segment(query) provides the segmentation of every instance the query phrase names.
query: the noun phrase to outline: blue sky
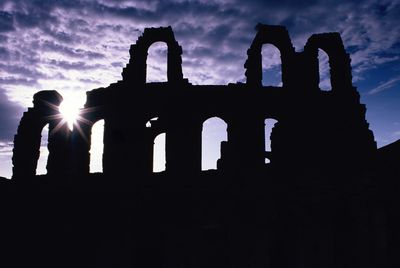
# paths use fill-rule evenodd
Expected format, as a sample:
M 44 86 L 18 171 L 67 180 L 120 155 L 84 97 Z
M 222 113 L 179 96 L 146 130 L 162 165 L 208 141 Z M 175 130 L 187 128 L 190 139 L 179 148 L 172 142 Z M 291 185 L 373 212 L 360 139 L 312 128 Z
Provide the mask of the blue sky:
M 225 84 L 244 80 L 244 64 L 247 50 L 255 34 L 254 26 L 258 23 L 285 25 L 288 29 L 296 50 L 301 51 L 308 37 L 313 33 L 330 32 L 340 32 L 347 50 L 352 58 L 353 82 L 361 94 L 361 101 L 367 105 L 367 118 L 379 147 L 400 139 L 400 2 L 392 0 L 336 1 L 311 0 L 305 1 L 238 1 L 234 0 L 212 1 L 199 0 L 193 1 L 166 1 L 46 0 L 34 1 L 24 0 L 0 1 L 0 176 L 10 177 L 11 171 L 12 140 L 23 112 L 31 103 L 33 94 L 40 90 L 56 89 L 67 99 L 83 105 L 86 91 L 120 80 L 123 66 L 128 62 L 130 45 L 134 43 L 145 27 L 172 26 L 177 40 L 183 46 L 183 75 L 194 84 Z M 155 46 L 150 52 L 149 79 L 155 81 L 166 69 L 162 60 L 165 50 L 163 46 Z M 279 63 L 279 57 L 271 57 L 265 67 L 275 70 Z

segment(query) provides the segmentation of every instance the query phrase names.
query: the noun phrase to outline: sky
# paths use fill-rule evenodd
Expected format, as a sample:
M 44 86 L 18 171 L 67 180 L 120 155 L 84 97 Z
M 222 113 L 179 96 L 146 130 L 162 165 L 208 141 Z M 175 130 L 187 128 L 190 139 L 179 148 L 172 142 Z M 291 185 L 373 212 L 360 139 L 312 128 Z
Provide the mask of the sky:
M 244 65 L 247 50 L 255 34 L 255 24 L 260 23 L 286 26 L 296 50 L 301 51 L 308 37 L 314 33 L 337 32 L 341 34 L 346 49 L 352 59 L 353 83 L 359 90 L 362 103 L 367 104 L 367 117 L 379 148 L 400 138 L 400 2 L 395 0 L 359 0 L 355 1 L 341 0 L 330 1 L 316 0 L 295 1 L 281 0 L 252 0 L 242 1 L 236 0 L 208 1 L 204 0 L 182 1 L 145 0 L 133 1 L 89 0 L 18 0 L 8 1 L 0 0 L 0 176 L 10 177 L 13 138 L 23 112 L 32 105 L 33 94 L 41 90 L 58 90 L 66 100 L 80 107 L 85 101 L 85 91 L 106 86 L 121 79 L 122 69 L 129 60 L 129 48 L 147 27 L 172 26 L 177 40 L 183 48 L 183 75 L 193 84 L 225 84 L 233 82 L 244 82 Z M 165 46 L 156 44 L 149 51 L 148 81 L 158 81 L 166 76 Z M 263 65 L 266 72 L 276 70 L 280 63 L 279 58 L 263 51 Z M 219 124 L 210 135 L 225 139 Z M 322 84 L 327 84 L 327 67 L 321 70 L 323 77 Z M 273 76 L 264 78 L 275 80 Z

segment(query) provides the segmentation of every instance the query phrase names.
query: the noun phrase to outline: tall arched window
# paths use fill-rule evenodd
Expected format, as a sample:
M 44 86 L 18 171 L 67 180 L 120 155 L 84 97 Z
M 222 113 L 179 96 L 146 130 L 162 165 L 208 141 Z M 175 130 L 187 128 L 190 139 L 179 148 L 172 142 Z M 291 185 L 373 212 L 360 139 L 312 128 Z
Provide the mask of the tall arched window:
M 264 44 L 261 51 L 262 57 L 262 86 L 271 86 L 282 87 L 282 72 L 281 55 L 279 49 L 273 45 L 269 44 Z
M 157 135 L 155 139 L 154 138 L 153 161 L 153 172 L 156 173 L 160 172 L 165 171 L 166 159 L 165 146 L 166 142 L 165 140 L 166 134 L 164 133 L 160 133 L 162 134 Z
M 103 172 L 103 163 L 102 163 L 104 144 L 103 142 L 104 138 L 104 120 L 98 120 L 92 127 L 91 141 L 90 154 L 90 163 L 89 167 L 90 173 L 101 172 Z
M 37 165 L 36 174 L 39 175 L 47 174 L 47 170 L 46 168 L 49 154 L 48 145 L 49 128 L 49 124 L 48 124 L 42 129 L 41 136 L 40 149 L 40 153 Z
M 326 52 L 321 49 L 318 49 L 319 72 L 319 88 L 324 91 L 330 91 L 331 89 L 330 70 L 329 61 L 329 57 L 326 53 Z
M 265 163 L 270 163 L 271 161 L 272 154 L 271 141 L 271 136 L 272 130 L 275 125 L 278 121 L 274 119 L 270 118 L 265 120 L 265 150 L 266 154 Z
M 202 141 L 202 170 L 217 169 L 217 161 L 221 156 L 221 141 L 227 141 L 227 125 L 224 120 L 217 117 L 213 117 L 203 122 Z
M 167 63 L 168 49 L 167 45 L 163 42 L 156 42 L 149 47 L 147 61 L 147 73 L 146 82 L 164 82 L 168 81 L 167 74 Z

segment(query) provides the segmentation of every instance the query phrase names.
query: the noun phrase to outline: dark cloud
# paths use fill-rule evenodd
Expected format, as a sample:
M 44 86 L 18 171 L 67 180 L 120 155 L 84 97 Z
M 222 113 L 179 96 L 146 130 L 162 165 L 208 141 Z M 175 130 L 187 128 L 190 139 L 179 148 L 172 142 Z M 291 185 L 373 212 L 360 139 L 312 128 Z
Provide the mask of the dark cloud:
M 39 9 L 31 5 L 27 6 L 27 13 L 25 13 L 17 12 L 13 13 L 13 16 L 17 26 L 20 27 L 27 28 L 42 27 L 48 24 L 53 24 L 53 25 L 58 23 L 58 20 L 56 16 L 51 16 L 49 12 L 49 9 Z
M 1 35 L 0 33 L 0 43 L 4 43 L 7 42 L 8 38 L 6 35 Z
M 9 100 L 8 96 L 5 94 L 5 90 L 0 88 L 0 141 L 12 141 L 17 129 L 18 124 L 24 110 L 23 107 L 14 102 Z
M 13 31 L 14 29 L 13 20 L 13 15 L 7 12 L 0 11 L 0 32 L 4 32 Z
M 56 40 L 63 43 L 74 43 L 79 40 L 79 37 L 65 32 L 63 31 L 58 31 L 58 30 L 53 28 L 45 27 L 44 30 L 48 35 L 52 37 Z
M 232 27 L 228 25 L 218 25 L 218 26 L 211 30 L 207 32 L 206 36 L 206 39 L 214 45 L 216 45 L 220 44 L 227 39 L 232 30 Z
M 0 47 L 0 60 L 6 61 L 7 60 L 10 58 L 9 51 L 4 47 Z
M 202 36 L 204 33 L 206 29 L 201 25 L 199 25 L 192 23 L 193 24 L 186 22 L 179 22 L 181 23 L 177 23 L 174 27 L 174 31 L 175 35 L 181 38 L 184 38 L 198 36 Z
M 8 73 L 15 74 L 25 77 L 32 77 L 39 78 L 44 77 L 46 76 L 42 73 L 33 68 L 34 69 L 23 66 L 15 65 L 8 65 L 0 63 L 0 69 L 7 70 Z
M 74 61 L 76 62 L 61 60 L 56 60 L 52 59 L 47 62 L 50 66 L 56 66 L 65 70 L 85 70 L 98 69 L 103 67 L 105 67 L 100 64 L 94 64 L 92 65 L 87 63 L 83 61 Z
M 110 64 L 114 67 L 120 67 L 121 68 L 125 66 L 125 63 L 119 62 L 113 62 Z
M 42 51 L 50 51 L 57 52 L 61 54 L 75 58 L 80 58 L 97 59 L 106 58 L 103 54 L 96 52 L 85 50 L 83 49 L 70 47 L 59 44 L 55 42 L 46 40 L 43 43 L 41 46 Z
M 85 78 L 80 79 L 78 80 L 86 84 L 100 84 L 97 80 L 93 79 Z
M 37 85 L 37 83 L 36 79 L 25 78 L 7 77 L 0 77 L 0 84 L 5 85 L 23 85 L 30 86 Z

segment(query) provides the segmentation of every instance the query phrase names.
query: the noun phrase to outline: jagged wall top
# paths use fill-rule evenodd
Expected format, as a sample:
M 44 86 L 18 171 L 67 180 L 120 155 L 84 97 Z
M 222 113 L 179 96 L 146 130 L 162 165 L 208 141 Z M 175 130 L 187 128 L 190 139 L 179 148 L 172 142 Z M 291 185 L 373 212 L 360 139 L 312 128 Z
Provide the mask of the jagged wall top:
M 295 50 L 291 42 L 287 29 L 283 26 L 268 25 L 258 24 L 256 27 L 257 33 L 250 47 L 247 52 L 248 58 L 244 66 L 246 70 L 245 74 L 247 79 L 246 83 L 252 86 L 262 86 L 262 62 L 261 49 L 264 44 L 271 44 L 277 47 L 281 53 L 282 71 L 282 82 L 283 86 L 289 85 L 290 67 L 290 61 L 293 57 Z
M 168 82 L 173 83 L 179 83 L 183 81 L 182 64 L 182 48 L 176 40 L 173 32 L 171 26 L 166 27 L 152 28 L 145 28 L 142 36 L 140 36 L 135 44 L 130 47 L 130 59 L 128 64 L 123 70 L 122 75 L 124 81 L 133 81 L 140 84 L 146 83 L 146 64 L 149 46 L 156 42 L 165 42 L 168 48 L 167 65 L 167 72 Z
M 247 52 L 246 71 L 246 83 L 229 84 L 224 86 L 191 85 L 182 76 L 182 49 L 176 40 L 171 27 L 147 28 L 130 49 L 130 61 L 122 71 L 123 80 L 104 88 L 100 88 L 89 92 L 77 126 L 71 133 L 66 126 L 49 137 L 49 155 L 47 168 L 49 173 L 62 174 L 73 171 L 80 175 L 89 173 L 91 131 L 94 123 L 104 118 L 103 173 L 108 174 L 132 171 L 132 164 L 137 173 L 150 175 L 155 134 L 166 133 L 166 172 L 199 172 L 201 165 L 201 133 L 202 123 L 211 116 L 221 117 L 228 125 L 228 142 L 224 143 L 219 166 L 226 171 L 241 168 L 245 170 L 257 170 L 265 167 L 265 147 L 264 118 L 273 118 L 279 121 L 271 135 L 271 148 L 270 156 L 276 166 L 303 163 L 305 167 L 310 163 L 314 164 L 323 158 L 323 162 L 344 163 L 367 158 L 377 148 L 365 118 L 365 106 L 359 103 L 359 96 L 351 81 L 350 57 L 346 52 L 339 34 L 333 33 L 311 35 L 302 52 L 296 52 L 285 27 L 258 24 L 255 38 Z M 62 99 L 57 92 L 38 92 L 34 98 L 35 108 L 29 108 L 22 119 L 14 140 L 14 177 L 34 176 L 39 153 L 41 130 L 47 122 L 51 133 L 63 124 L 57 108 Z M 146 64 L 149 46 L 158 41 L 165 42 L 168 48 L 167 63 L 168 83 L 153 83 L 146 85 Z M 262 91 L 262 60 L 261 49 L 264 44 L 271 44 L 277 47 L 281 53 L 282 81 L 283 85 L 279 88 L 266 87 Z M 319 69 L 318 48 L 328 53 L 332 87 L 331 92 L 321 92 L 319 85 Z M 159 127 L 146 128 L 145 123 L 155 117 L 159 118 Z M 49 105 L 36 105 L 46 99 Z M 309 158 L 301 154 L 306 150 Z

